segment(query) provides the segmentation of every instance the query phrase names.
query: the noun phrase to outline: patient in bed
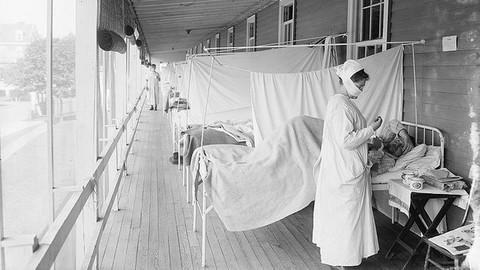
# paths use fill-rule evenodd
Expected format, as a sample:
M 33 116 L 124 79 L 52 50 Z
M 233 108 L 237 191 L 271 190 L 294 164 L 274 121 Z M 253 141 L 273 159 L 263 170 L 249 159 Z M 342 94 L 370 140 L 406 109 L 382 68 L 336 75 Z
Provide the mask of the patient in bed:
M 371 171 L 373 176 L 387 172 L 390 168 L 394 167 L 396 161 L 400 156 L 409 152 L 414 146 L 412 141 L 405 127 L 397 120 L 392 120 L 385 125 L 380 136 L 373 139 L 369 146 L 368 158 L 373 164 Z

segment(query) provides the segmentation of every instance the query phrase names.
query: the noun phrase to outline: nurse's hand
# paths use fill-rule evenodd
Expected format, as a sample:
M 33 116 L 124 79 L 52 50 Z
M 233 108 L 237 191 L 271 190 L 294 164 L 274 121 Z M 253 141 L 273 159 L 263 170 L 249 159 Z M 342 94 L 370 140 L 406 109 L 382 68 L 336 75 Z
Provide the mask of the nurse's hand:
M 381 117 L 379 115 L 374 122 L 373 121 L 372 127 L 375 132 L 378 128 L 380 128 L 381 125 L 383 121 Z

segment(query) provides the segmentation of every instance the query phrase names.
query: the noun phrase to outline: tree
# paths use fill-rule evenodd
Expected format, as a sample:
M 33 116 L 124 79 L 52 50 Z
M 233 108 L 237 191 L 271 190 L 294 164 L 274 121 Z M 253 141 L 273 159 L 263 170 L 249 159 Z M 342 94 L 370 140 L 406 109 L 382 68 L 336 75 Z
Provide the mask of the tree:
M 39 39 L 34 41 L 26 48 L 24 57 L 18 60 L 16 64 L 2 70 L 2 76 L 6 83 L 16 86 L 25 96 L 29 92 L 41 92 L 46 90 L 46 39 Z M 72 34 L 65 37 L 53 39 L 52 48 L 52 60 L 53 80 L 52 84 L 53 96 L 61 100 L 64 98 L 75 96 L 75 38 Z

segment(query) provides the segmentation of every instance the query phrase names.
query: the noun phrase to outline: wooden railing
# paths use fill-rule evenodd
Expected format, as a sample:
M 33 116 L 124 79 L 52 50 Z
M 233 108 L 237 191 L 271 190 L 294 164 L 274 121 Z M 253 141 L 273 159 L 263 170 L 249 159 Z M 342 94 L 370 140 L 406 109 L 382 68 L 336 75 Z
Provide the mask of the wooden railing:
M 146 99 L 144 89 L 137 99 L 134 106 L 118 129 L 117 133 L 114 138 L 106 146 L 98 158 L 97 164 L 93 173 L 82 185 L 78 187 L 78 192 L 72 195 L 62 210 L 58 215 L 43 237 L 36 246 L 32 258 L 29 263 L 27 269 L 51 269 L 61 249 L 71 232 L 79 216 L 85 208 L 87 202 L 91 195 L 96 196 L 95 189 L 99 181 L 119 143 L 122 136 L 127 129 L 129 122 L 137 111 L 138 115 L 134 124 L 133 132 L 128 142 L 126 151 L 120 166 L 116 173 L 114 188 L 110 191 L 105 200 L 102 208 L 97 211 L 97 221 L 95 225 L 94 238 L 90 243 L 86 243 L 87 247 L 84 260 L 82 265 L 82 269 L 92 269 L 95 259 L 98 264 L 98 248 L 102 235 L 118 193 L 120 184 L 126 170 L 126 164 L 136 133 L 140 118 Z

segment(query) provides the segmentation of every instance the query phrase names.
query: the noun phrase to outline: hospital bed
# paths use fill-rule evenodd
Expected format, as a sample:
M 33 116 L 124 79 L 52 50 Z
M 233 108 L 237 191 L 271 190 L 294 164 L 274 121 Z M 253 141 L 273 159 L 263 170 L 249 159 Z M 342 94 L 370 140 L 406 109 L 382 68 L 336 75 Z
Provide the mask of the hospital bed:
M 429 150 L 433 150 L 439 153 L 439 164 L 437 168 L 444 168 L 444 150 L 445 140 L 441 131 L 434 127 L 404 121 L 400 122 L 404 125 L 408 133 L 413 140 L 414 145 L 426 144 Z M 409 163 L 407 168 L 402 168 L 398 170 L 390 171 L 372 177 L 372 190 L 375 191 L 373 196 L 375 200 L 377 209 L 387 215 L 388 210 L 384 207 L 389 207 L 387 203 L 378 203 L 381 201 L 382 191 L 387 191 L 388 193 L 388 184 L 391 179 L 400 179 L 404 170 L 415 166 L 415 160 Z M 391 207 L 390 208 L 392 224 L 398 222 L 398 209 Z M 418 161 L 423 157 L 418 157 L 417 162 Z M 384 195 L 388 197 L 388 194 Z
M 178 152 L 182 158 L 183 162 L 183 185 L 187 187 L 187 202 L 190 202 L 190 194 L 189 190 L 190 184 L 190 166 L 193 153 L 196 149 L 202 145 L 215 145 L 220 144 L 241 145 L 251 147 L 253 147 L 253 125 L 250 119 L 247 121 L 236 122 L 230 121 L 221 121 L 213 123 L 203 128 L 203 135 L 202 132 L 202 125 L 197 125 L 193 126 L 188 129 L 180 131 Z
M 244 157 L 249 156 L 256 160 L 252 163 L 265 161 L 251 152 L 255 150 L 248 150 L 241 146 L 224 146 L 214 145 L 196 149 L 192 162 L 193 170 L 195 179 L 193 188 L 194 200 L 194 231 L 198 211 L 202 219 L 202 265 L 205 266 L 205 257 L 204 253 L 206 232 L 205 228 L 207 214 L 215 208 L 228 230 L 245 230 L 250 228 L 239 224 L 252 224 L 252 228 L 263 226 L 268 222 L 257 224 L 253 219 L 246 222 L 242 220 L 236 221 L 228 221 L 229 215 L 233 216 L 237 214 L 235 210 L 244 206 L 250 207 L 249 202 L 253 205 L 262 204 L 261 195 L 252 198 L 248 201 L 241 202 L 241 197 L 230 199 L 238 193 L 249 193 L 254 191 L 235 190 L 237 186 L 233 186 L 234 191 L 231 196 L 232 189 L 230 184 L 241 181 L 245 185 L 251 184 L 255 185 L 264 179 L 263 176 L 275 173 L 269 168 L 261 168 L 268 173 L 262 174 L 261 170 L 256 171 L 256 166 L 249 172 L 261 174 L 256 183 L 247 181 L 250 175 L 244 171 L 235 171 L 226 177 L 220 177 L 214 174 L 225 175 L 221 168 L 228 171 L 229 168 L 237 168 L 233 164 L 245 164 L 249 162 Z M 439 153 L 440 163 L 439 167 L 443 168 L 444 160 L 444 138 L 441 132 L 437 128 L 406 122 L 402 122 L 413 139 L 415 144 L 425 144 Z M 299 148 L 311 150 L 301 158 L 286 155 L 281 157 L 286 161 L 279 166 L 287 166 L 287 170 L 294 169 L 296 160 L 302 159 L 307 160 L 316 159 L 320 153 L 322 130 L 318 126 L 315 132 L 316 142 L 309 145 L 304 145 Z M 399 170 L 385 173 L 372 178 L 372 189 L 376 191 L 383 191 L 388 190 L 388 180 L 400 178 L 403 170 Z M 286 133 L 282 134 L 277 133 L 269 146 L 264 149 L 270 149 L 286 143 L 293 138 Z M 311 181 L 300 181 L 295 184 L 311 191 L 315 190 L 314 176 L 309 174 Z M 296 182 L 298 177 L 293 177 L 278 178 L 278 186 L 284 182 Z M 304 203 L 312 201 L 314 197 L 314 192 L 310 193 L 301 194 L 305 199 Z M 202 198 L 201 202 L 197 199 L 196 192 L 202 183 Z M 224 211 L 222 203 L 234 209 L 226 214 L 218 211 Z M 279 220 L 280 216 L 266 220 L 270 222 Z M 307 134 L 301 126 L 299 134 Z M 267 205 L 277 204 L 278 202 L 272 201 Z M 233 180 L 237 175 L 245 176 Z M 271 159 L 282 160 L 275 156 Z M 291 151 L 291 147 L 287 145 L 288 151 Z M 292 168 L 288 168 L 289 164 L 293 164 Z M 203 175 L 201 175 L 201 167 L 203 167 Z M 258 154 L 263 149 L 257 149 Z M 303 138 L 298 141 L 306 142 Z M 313 163 L 306 165 L 313 167 Z M 263 144 L 257 147 L 262 148 Z M 396 213 L 393 209 L 391 213 Z M 259 185 L 258 189 L 263 188 Z
M 209 145 L 195 149 L 192 159 L 192 174 L 193 178 L 194 232 L 198 211 L 202 220 L 202 266 L 205 266 L 205 256 L 206 222 L 207 214 L 214 208 L 228 231 L 244 231 L 268 225 L 302 209 L 314 200 L 316 187 L 313 167 L 319 156 L 323 131 L 323 120 L 306 116 L 299 116 L 291 119 L 277 129 L 254 148 L 236 145 Z M 201 188 L 202 192 L 195 192 Z
M 437 148 L 437 149 L 440 154 L 440 163 L 439 168 L 444 168 L 444 146 L 445 142 L 444 137 L 442 133 L 439 129 L 432 127 L 424 125 L 418 124 L 402 121 L 402 123 L 413 140 L 414 145 L 425 144 L 429 146 Z M 390 179 L 398 179 L 401 177 L 403 169 L 399 169 L 401 170 L 391 171 L 372 177 L 372 190 L 388 190 L 388 183 Z

